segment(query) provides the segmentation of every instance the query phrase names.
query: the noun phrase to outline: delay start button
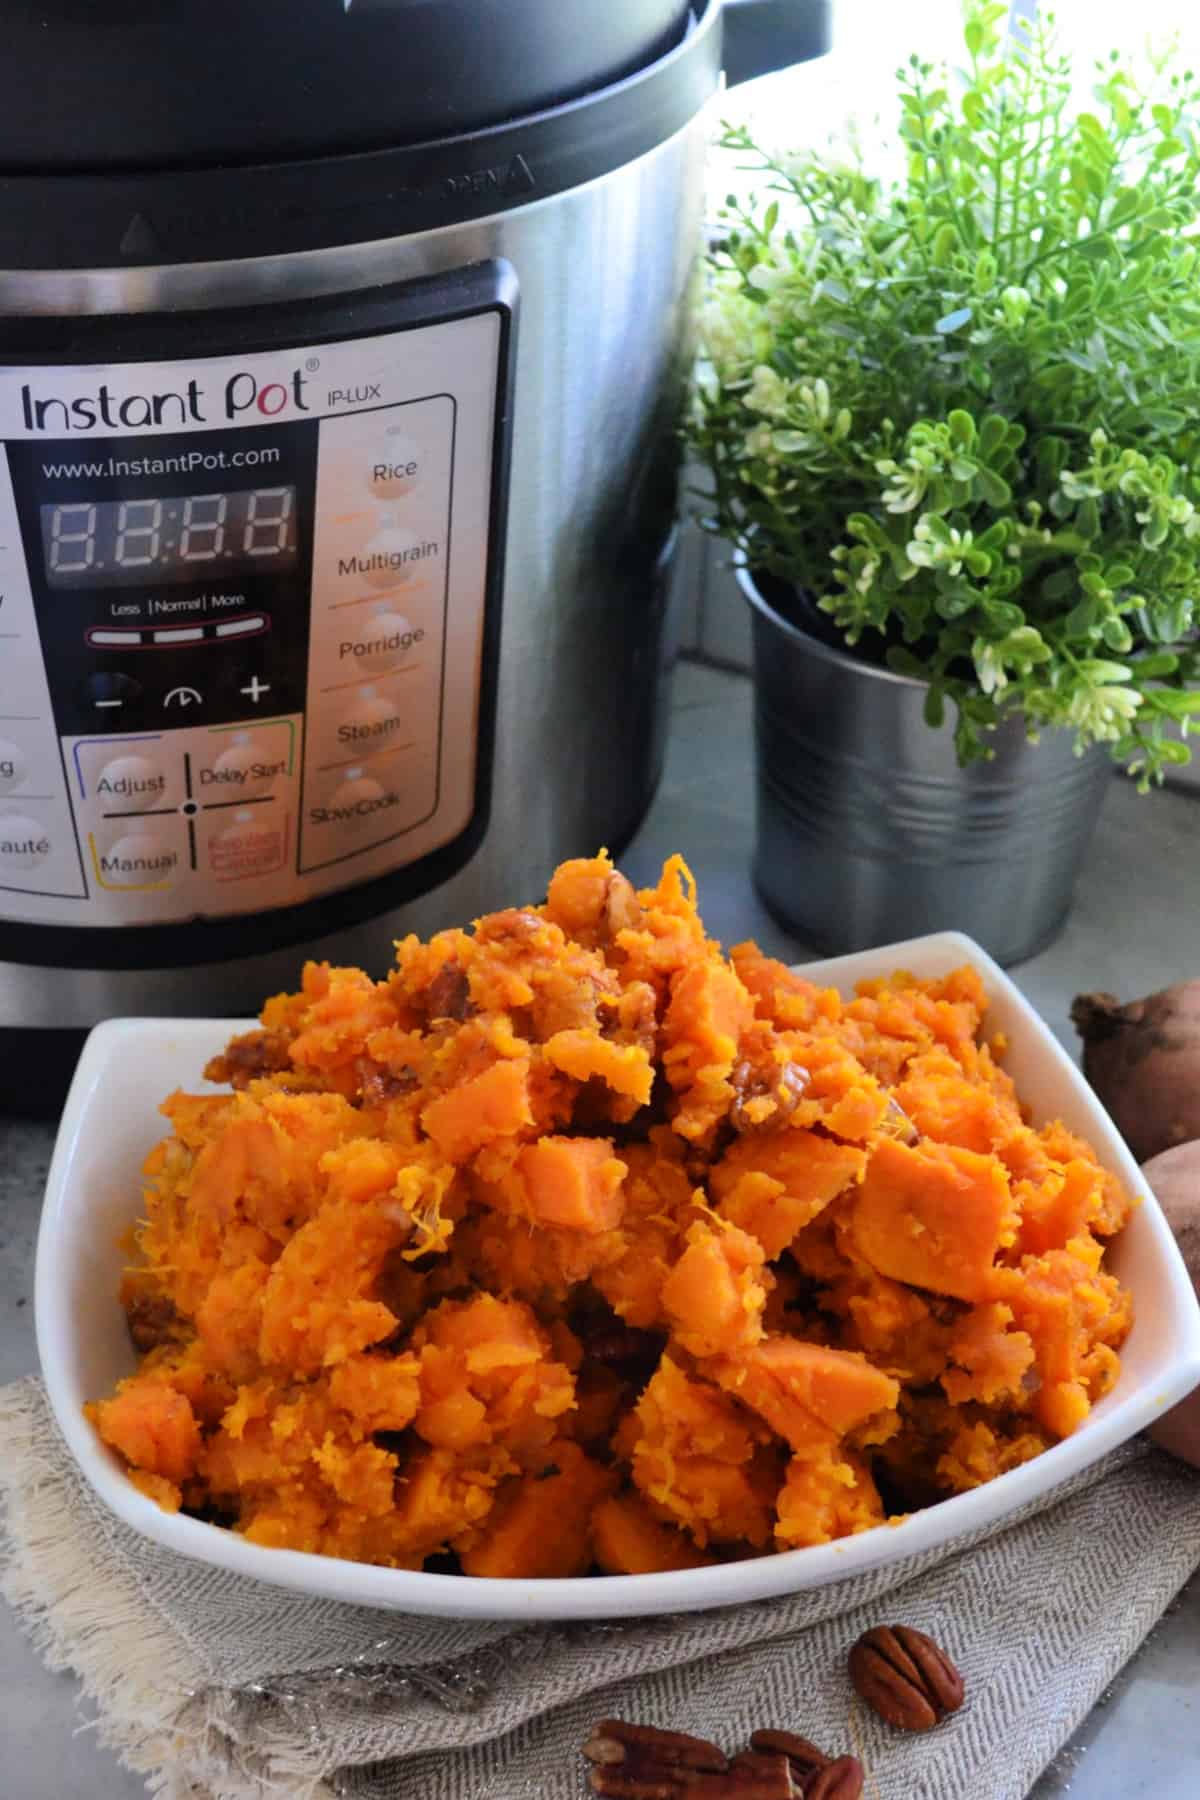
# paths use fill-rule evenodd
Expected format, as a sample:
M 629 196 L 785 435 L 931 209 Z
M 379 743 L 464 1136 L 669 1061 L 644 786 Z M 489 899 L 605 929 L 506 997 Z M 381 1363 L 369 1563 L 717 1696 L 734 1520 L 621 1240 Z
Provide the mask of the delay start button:
M 205 802 L 228 801 L 265 795 L 286 778 L 288 773 L 288 756 L 280 749 L 263 741 L 251 731 L 237 731 L 227 738 L 217 740 L 211 753 L 194 758 L 194 776 L 198 798 Z
M 42 825 L 29 817 L 19 814 L 0 814 L 0 874 L 28 870 L 40 864 L 51 853 L 52 841 Z

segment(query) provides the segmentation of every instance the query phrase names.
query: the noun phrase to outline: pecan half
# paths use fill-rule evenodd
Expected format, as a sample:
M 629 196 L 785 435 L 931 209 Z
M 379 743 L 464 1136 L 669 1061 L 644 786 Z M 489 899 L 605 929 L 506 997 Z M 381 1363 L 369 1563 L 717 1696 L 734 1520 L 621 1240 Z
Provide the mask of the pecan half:
M 850 1651 L 848 1661 L 849 1678 L 859 1695 L 886 1721 L 904 1730 L 923 1731 L 933 1728 L 941 1719 L 961 1706 L 965 1694 L 962 1677 L 945 1653 L 924 1633 L 906 1626 L 876 1627 L 862 1634 Z
M 793 1777 L 801 1784 L 814 1773 L 828 1766 L 830 1759 L 811 1741 L 793 1733 L 764 1729 L 751 1733 L 750 1745 L 753 1750 L 787 1756 Z
M 616 1800 L 685 1800 L 691 1795 L 693 1779 L 705 1774 L 725 1775 L 729 1761 L 714 1743 L 685 1734 L 606 1718 L 598 1723 L 582 1747 L 582 1754 L 592 1765 L 588 1779 L 593 1793 Z
M 746 1059 L 735 1064 L 730 1079 L 736 1095 L 729 1114 L 730 1123 L 739 1134 L 773 1129 L 788 1120 L 810 1083 L 809 1071 L 798 1064 L 791 1062 L 758 1070 Z
M 736 1796 L 738 1800 L 800 1800 L 804 1789 L 794 1780 L 788 1757 L 781 1753 L 769 1753 L 752 1748 L 739 1754 L 730 1761 L 728 1776 L 718 1779 L 720 1793 Z M 704 1790 L 696 1788 L 696 1800 Z
M 860 1800 L 864 1787 L 864 1771 L 858 1758 L 848 1755 L 836 1759 L 811 1775 L 803 1789 L 804 1800 Z

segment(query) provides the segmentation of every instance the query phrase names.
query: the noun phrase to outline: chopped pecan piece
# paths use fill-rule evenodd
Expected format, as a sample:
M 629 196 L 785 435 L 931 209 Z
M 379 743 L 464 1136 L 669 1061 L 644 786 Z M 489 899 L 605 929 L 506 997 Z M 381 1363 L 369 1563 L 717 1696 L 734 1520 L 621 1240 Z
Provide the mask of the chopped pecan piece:
M 635 889 L 626 877 L 615 870 L 608 879 L 603 916 L 603 923 L 606 935 L 610 939 L 623 929 L 637 929 L 642 923 L 644 917 L 643 910 Z
M 287 1070 L 291 1067 L 289 1052 L 290 1040 L 286 1034 L 259 1029 L 232 1039 L 223 1052 L 209 1061 L 204 1070 L 205 1080 L 216 1083 L 228 1083 L 236 1089 L 244 1089 L 253 1079 Z
M 420 1084 L 416 1073 L 407 1067 L 397 1075 L 368 1057 L 360 1057 L 356 1064 L 360 1098 L 367 1106 L 382 1105 L 397 1097 L 415 1090 Z
M 469 995 L 469 985 L 466 972 L 452 959 L 443 965 L 425 992 L 425 1001 L 429 1020 L 447 1019 L 462 1023 L 472 1011 Z
M 180 1315 L 170 1298 L 162 1294 L 136 1293 L 126 1299 L 125 1306 L 129 1336 L 135 1348 L 140 1352 L 149 1352 L 169 1341 L 180 1322 Z

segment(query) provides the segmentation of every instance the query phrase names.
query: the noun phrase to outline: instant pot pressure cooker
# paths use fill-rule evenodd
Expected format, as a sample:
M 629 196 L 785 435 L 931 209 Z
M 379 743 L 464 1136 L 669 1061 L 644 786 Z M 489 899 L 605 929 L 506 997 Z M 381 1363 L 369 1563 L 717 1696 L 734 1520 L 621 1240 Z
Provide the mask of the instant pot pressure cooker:
M 462 920 L 532 891 L 559 857 L 624 843 L 644 814 L 660 765 L 680 390 L 711 96 L 740 21 L 758 26 L 762 49 L 739 54 L 783 64 L 824 48 L 825 7 L 798 0 L 166 0 L 159 7 L 46 0 L 8 13 L 0 85 L 0 1010 L 9 1105 L 51 1036 L 117 1013 L 243 1013 L 295 977 L 302 952 L 385 968 L 396 932 Z

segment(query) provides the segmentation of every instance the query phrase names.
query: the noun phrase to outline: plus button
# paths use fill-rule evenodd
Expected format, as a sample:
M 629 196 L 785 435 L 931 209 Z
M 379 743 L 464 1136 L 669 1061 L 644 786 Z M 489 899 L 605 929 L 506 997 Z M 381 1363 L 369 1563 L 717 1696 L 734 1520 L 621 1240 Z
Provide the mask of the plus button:
M 256 674 L 249 684 L 240 689 L 241 693 L 248 696 L 257 704 L 261 696 L 270 691 L 270 684 L 260 682 Z

